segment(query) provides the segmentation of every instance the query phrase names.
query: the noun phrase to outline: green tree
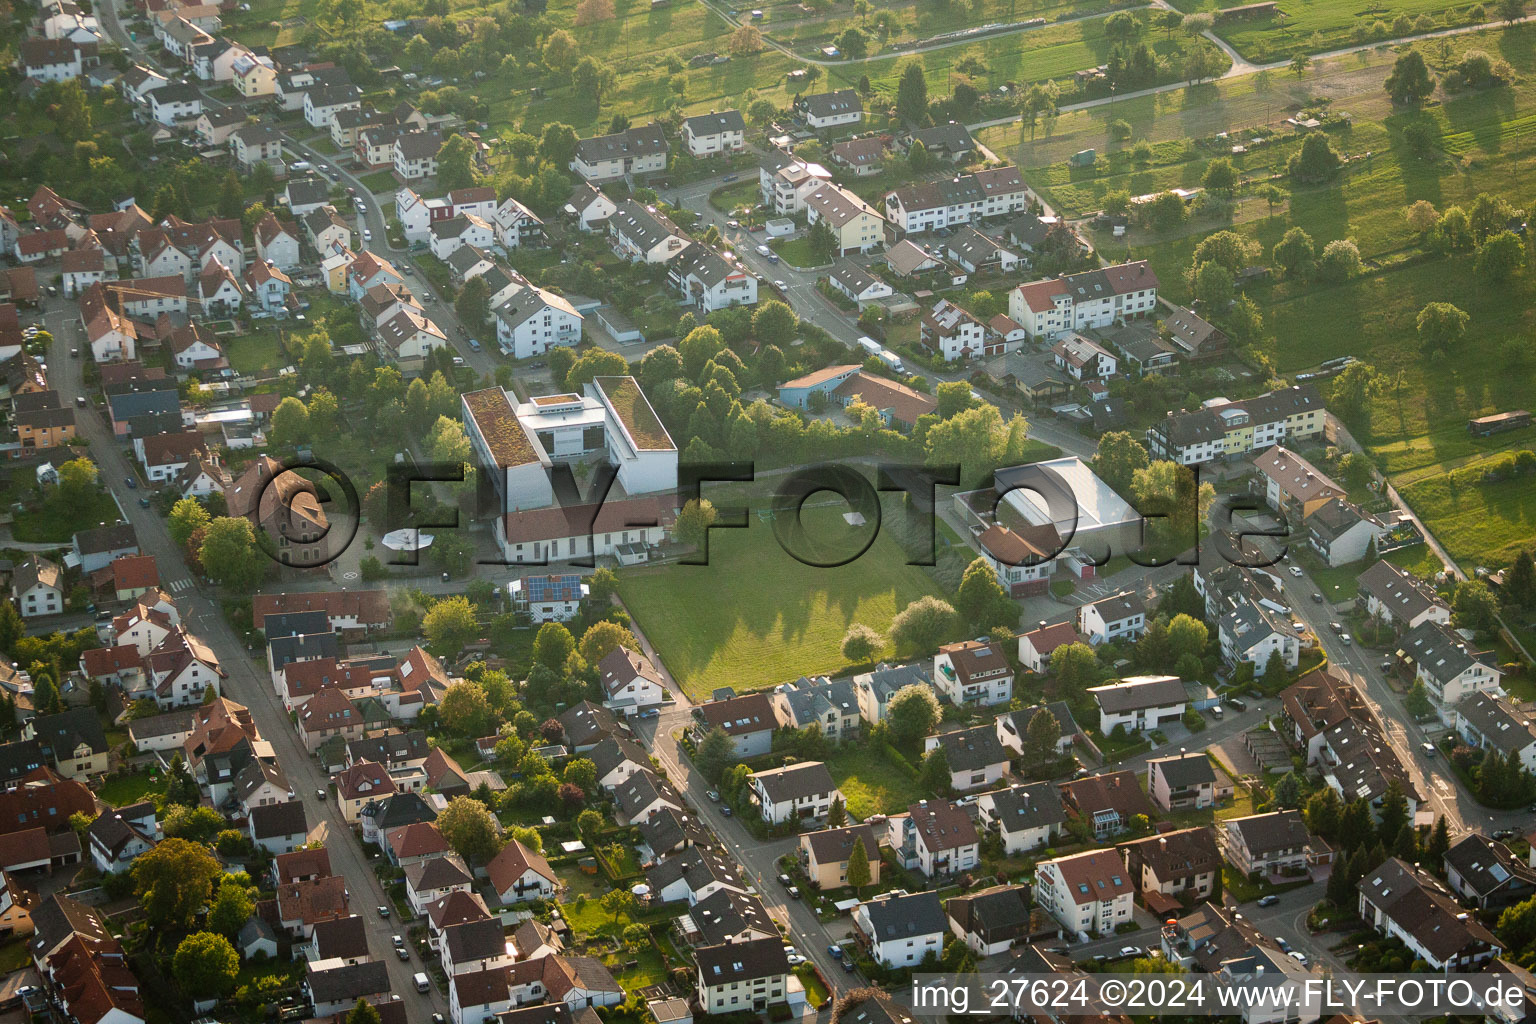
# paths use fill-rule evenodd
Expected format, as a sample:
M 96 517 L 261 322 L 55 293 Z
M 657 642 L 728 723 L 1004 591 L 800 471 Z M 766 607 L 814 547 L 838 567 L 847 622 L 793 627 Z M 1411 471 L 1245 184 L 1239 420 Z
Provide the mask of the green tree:
M 1061 736 L 1061 724 L 1054 713 L 1047 707 L 1041 707 L 1030 717 L 1025 729 L 1024 744 L 1025 760 L 1032 765 L 1042 765 L 1054 760 L 1058 755 L 1058 746 Z
M 441 656 L 450 656 L 456 654 L 467 644 L 478 637 L 480 629 L 475 610 L 467 597 L 456 595 L 439 601 L 432 605 L 422 620 L 422 629 L 429 642 L 430 649 Z
M 540 628 L 535 637 L 532 653 L 535 663 L 545 666 L 557 672 L 563 672 L 571 655 L 576 652 L 576 643 L 570 631 L 560 622 L 545 622 Z
M 1292 227 L 1272 249 L 1272 259 L 1286 277 L 1306 279 L 1310 275 L 1316 263 L 1316 248 L 1310 235 L 1300 227 Z
M 597 767 L 591 759 L 586 757 L 580 757 L 568 761 L 562 773 L 562 781 L 576 786 L 582 790 L 584 794 L 595 794 L 597 790 Z
M 833 799 L 828 811 L 826 822 L 827 828 L 834 829 L 843 827 L 847 821 L 847 812 L 841 795 L 836 795 Z M 819 728 L 813 723 L 811 728 L 816 729 L 819 734 Z
M 1303 53 L 1297 53 L 1291 60 L 1288 65 L 1290 70 L 1298 79 L 1302 77 L 1308 69 L 1312 62 L 1310 57 Z
M 254 910 L 254 903 L 245 888 L 230 881 L 223 881 L 208 916 L 208 924 L 211 929 L 227 937 L 234 938 L 251 917 Z
M 479 683 L 463 680 L 451 684 L 444 693 L 438 704 L 438 719 L 443 728 L 451 733 L 468 738 L 483 736 L 492 726 L 494 713 L 485 689 Z
M 501 845 L 497 820 L 482 802 L 471 797 L 462 795 L 453 797 L 434 821 L 443 837 L 456 852 L 468 862 L 482 864 L 494 857 Z
M 617 924 L 619 917 L 634 907 L 634 897 L 630 891 L 619 887 L 604 894 L 600 901 L 604 910 L 613 914 L 614 923 Z
M 1090 645 L 1080 642 L 1074 642 L 1058 648 L 1052 653 L 1049 667 L 1050 673 L 1063 693 L 1074 696 L 1081 695 L 1087 687 L 1098 682 L 1098 665 L 1097 654 Z
M 854 664 L 863 664 L 871 662 L 884 645 L 884 638 L 869 626 L 856 622 L 851 624 L 842 641 L 840 652 L 845 659 Z
M 1273 791 L 1274 802 L 1276 806 L 1283 809 L 1294 809 L 1299 806 L 1302 790 L 1300 781 L 1294 771 L 1288 771 L 1276 784 Z
M 1487 585 L 1482 579 L 1461 580 L 1454 589 L 1451 605 L 1455 625 L 1459 628 L 1467 628 L 1486 633 L 1494 633 L 1498 627 L 1498 610 L 1497 603 Z
M 1093 462 L 1093 470 L 1112 489 L 1122 494 L 1128 493 L 1135 472 L 1148 466 L 1150 462 L 1146 447 L 1136 436 L 1128 431 L 1111 431 L 1100 436 Z
M 589 665 L 596 665 L 611 652 L 622 647 L 639 651 L 639 644 L 633 633 L 627 628 L 617 623 L 605 620 L 593 624 L 583 633 L 578 649 L 583 660 Z
M 98 472 L 94 463 L 84 458 L 76 458 L 65 462 L 58 467 L 59 481 L 59 495 L 71 505 L 88 505 L 94 497 L 97 489 Z
M 1300 150 L 1291 156 L 1287 165 L 1287 173 L 1295 180 L 1302 183 L 1319 183 L 1330 179 L 1335 176 L 1342 165 L 1342 159 L 1329 140 L 1322 132 L 1314 132 L 1305 136 Z
M 790 307 L 781 301 L 770 299 L 759 304 L 752 318 L 753 334 L 761 344 L 778 346 L 781 350 L 793 342 L 799 329 L 799 319 Z
M 1385 81 L 1384 86 L 1392 102 L 1397 105 L 1415 105 L 1421 103 L 1433 94 L 1435 83 L 1422 54 L 1416 49 L 1410 49 L 1397 58 L 1391 72 Z
M 858 837 L 851 848 L 846 869 L 846 884 L 857 893 L 862 888 L 870 884 L 871 875 L 870 858 L 862 837 Z
M 927 117 L 928 93 L 926 78 L 921 61 L 913 59 L 904 63 L 899 73 L 896 104 L 897 116 L 906 124 L 919 125 L 925 122 Z
M 271 430 L 271 441 L 279 447 L 289 447 L 306 442 L 309 438 L 309 416 L 307 408 L 299 398 L 289 395 L 283 399 L 272 413 Z
M 193 534 L 213 521 L 201 502 L 193 497 L 184 497 L 170 508 L 170 514 L 166 518 L 166 527 L 170 532 L 170 539 L 175 540 L 178 548 L 186 547 Z
M 892 621 L 889 635 L 892 642 L 899 650 L 912 653 L 927 653 L 952 636 L 957 624 L 955 609 L 947 602 L 932 595 L 926 595 L 907 605 Z
M 621 355 L 599 349 L 593 349 L 578 357 L 571 367 L 566 378 L 566 387 L 571 390 L 580 390 L 595 378 L 601 376 L 622 376 L 628 374 L 628 364 Z
M 1447 820 L 1443 815 L 1438 817 L 1424 848 L 1425 859 L 1436 873 L 1441 873 L 1443 869 L 1443 859 L 1450 847 L 1450 839 Z
M 616 81 L 616 74 L 612 67 L 591 55 L 585 55 L 578 62 L 572 72 L 572 84 L 577 94 L 589 99 L 594 105 L 601 106 L 604 95 L 611 91 Z
M 563 29 L 557 29 L 546 38 L 542 50 L 542 60 L 546 67 L 555 74 L 563 76 L 569 74 L 574 68 L 578 59 L 579 47 L 573 36 Z M 565 166 L 561 163 L 556 166 Z
M 193 998 L 224 997 L 233 989 L 239 969 L 239 956 L 227 938 L 214 932 L 202 931 L 187 936 L 177 947 L 172 960 L 172 973 L 184 993 Z
M 985 558 L 979 556 L 966 568 L 956 594 L 955 611 L 968 625 L 973 624 L 985 630 L 997 625 L 1016 626 L 1019 618 L 1019 608 L 1003 588 L 996 574 Z
M 929 734 L 941 719 L 942 713 L 937 697 L 931 687 L 921 683 L 912 683 L 902 687 L 892 696 L 888 704 L 887 719 L 891 734 L 900 742 L 913 742 Z
M 1237 172 L 1230 159 L 1222 157 L 1213 160 L 1208 164 L 1202 178 L 1202 185 L 1206 190 L 1220 192 L 1229 194 L 1236 188 L 1238 180 Z
M 1504 583 L 1501 589 L 1501 599 L 1507 604 L 1519 607 L 1530 607 L 1536 604 L 1536 564 L 1530 551 L 1522 549 L 1505 575 Z M 4 648 L 4 641 L 0 638 L 0 648 Z
M 933 165 L 934 159 L 929 153 L 925 144 L 919 139 L 914 138 L 908 149 L 907 156 L 908 165 L 911 171 L 916 174 L 926 173 Z
M 1342 283 L 1358 275 L 1364 269 L 1358 248 L 1354 242 L 1347 239 L 1337 239 L 1327 243 L 1317 261 L 1317 275 L 1321 280 L 1332 283 Z
M 1207 315 L 1216 316 L 1223 314 L 1232 303 L 1235 293 L 1234 275 L 1227 268 L 1213 261 L 1199 264 L 1195 270 L 1194 293 L 1203 310 Z
M 1503 284 L 1524 264 L 1524 242 L 1512 232 L 1506 230 L 1490 236 L 1478 251 L 1475 270 L 1480 276 L 1494 284 Z
M 831 227 L 827 218 L 819 218 L 809 228 L 805 239 L 817 258 L 822 262 L 830 262 L 841 254 L 838 237 Z
M 232 591 L 251 591 L 266 572 L 267 556 L 258 548 L 252 524 L 245 518 L 220 517 L 211 521 L 206 528 L 198 555 L 199 560 L 207 574 L 217 582 Z
M 1416 679 L 1404 700 L 1404 708 L 1414 719 L 1423 720 L 1433 714 L 1434 708 L 1422 679 Z
M 363 999 L 359 998 L 353 1008 L 348 1013 L 345 1024 L 381 1024 L 381 1016 L 378 1010 Z
M 951 774 L 946 752 L 942 746 L 935 746 L 924 755 L 919 772 L 919 783 L 927 790 L 939 795 L 949 793 L 951 786 Z
M 1420 311 L 1416 322 L 1419 339 L 1426 350 L 1432 353 L 1445 353 L 1462 338 L 1470 321 L 1469 315 L 1452 303 L 1441 301 L 1427 303 Z
M 135 894 L 151 927 L 183 932 L 191 927 L 197 913 L 207 906 L 211 897 L 213 881 L 223 875 L 223 868 L 204 845 L 181 838 L 166 838 L 153 849 L 139 856 L 134 865 Z
M 939 382 L 934 392 L 937 403 L 936 412 L 940 419 L 947 420 L 971 408 L 976 403 L 971 395 L 972 389 L 969 381 Z
M 483 275 L 477 275 L 465 283 L 455 301 L 455 312 L 463 323 L 472 331 L 482 329 L 489 318 L 490 312 L 489 301 L 490 297 L 489 286 Z
M 694 757 L 695 763 L 702 775 L 712 783 L 719 783 L 727 768 L 738 762 L 734 742 L 720 727 L 716 726 L 708 731 L 699 743 Z
M 701 549 L 707 545 L 707 531 L 716 520 L 718 513 L 713 503 L 706 498 L 689 499 L 677 514 L 672 531 L 674 540 L 678 543 Z

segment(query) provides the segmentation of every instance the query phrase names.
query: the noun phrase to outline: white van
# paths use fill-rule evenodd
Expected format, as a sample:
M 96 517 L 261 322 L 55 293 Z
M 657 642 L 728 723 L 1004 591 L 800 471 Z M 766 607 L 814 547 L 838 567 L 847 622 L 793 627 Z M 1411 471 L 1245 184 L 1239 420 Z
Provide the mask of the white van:
M 1219 720 L 1223 717 L 1224 713 L 1222 706 L 1219 703 L 1211 706 L 1210 710 L 1213 717 Z
M 413 980 L 416 988 L 419 993 L 427 993 L 430 989 L 430 981 L 428 977 L 425 973 L 418 972 L 414 975 Z

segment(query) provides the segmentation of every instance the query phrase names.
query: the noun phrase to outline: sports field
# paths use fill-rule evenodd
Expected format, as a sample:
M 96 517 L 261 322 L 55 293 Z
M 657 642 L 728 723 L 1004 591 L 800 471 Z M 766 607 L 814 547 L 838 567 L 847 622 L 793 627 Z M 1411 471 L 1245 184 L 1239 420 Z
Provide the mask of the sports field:
M 670 565 L 621 570 L 618 590 L 633 617 L 691 699 L 707 699 L 714 688 L 758 689 L 809 674 L 833 671 L 846 664 L 838 649 L 849 625 L 858 621 L 883 632 L 898 611 L 916 598 L 941 591 L 923 568 L 906 565 L 906 556 L 887 529 L 876 534 L 870 547 L 856 560 L 833 569 L 805 565 L 781 548 L 771 522 L 754 513 L 747 528 L 711 530 L 708 565 Z M 850 528 L 842 520 L 846 505 L 809 508 L 803 519 L 810 547 L 840 551 L 868 536 L 868 528 Z

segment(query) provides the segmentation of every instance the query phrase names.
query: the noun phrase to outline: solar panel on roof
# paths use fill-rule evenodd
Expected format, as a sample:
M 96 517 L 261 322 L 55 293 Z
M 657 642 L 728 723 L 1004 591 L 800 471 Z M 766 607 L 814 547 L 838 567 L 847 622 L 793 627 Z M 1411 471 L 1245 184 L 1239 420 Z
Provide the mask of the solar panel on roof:
M 581 576 L 577 574 L 562 574 L 564 575 L 530 577 L 524 580 L 525 587 L 529 601 L 537 602 L 579 600 L 581 595 Z

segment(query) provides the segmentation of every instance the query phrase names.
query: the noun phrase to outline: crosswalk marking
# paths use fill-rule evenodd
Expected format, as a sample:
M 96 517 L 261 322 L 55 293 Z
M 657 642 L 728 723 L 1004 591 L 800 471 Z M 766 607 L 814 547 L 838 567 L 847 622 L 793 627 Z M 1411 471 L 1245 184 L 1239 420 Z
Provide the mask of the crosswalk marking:
M 168 582 L 169 589 L 173 592 L 179 593 L 189 589 L 195 585 L 193 581 L 190 577 Z

